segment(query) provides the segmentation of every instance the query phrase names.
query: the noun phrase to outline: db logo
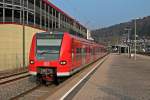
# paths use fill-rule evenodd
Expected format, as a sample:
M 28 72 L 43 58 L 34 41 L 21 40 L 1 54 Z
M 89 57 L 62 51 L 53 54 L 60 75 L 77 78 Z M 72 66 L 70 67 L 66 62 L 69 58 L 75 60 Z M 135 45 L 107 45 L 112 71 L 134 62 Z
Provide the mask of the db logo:
M 44 66 L 49 66 L 49 62 L 44 62 Z

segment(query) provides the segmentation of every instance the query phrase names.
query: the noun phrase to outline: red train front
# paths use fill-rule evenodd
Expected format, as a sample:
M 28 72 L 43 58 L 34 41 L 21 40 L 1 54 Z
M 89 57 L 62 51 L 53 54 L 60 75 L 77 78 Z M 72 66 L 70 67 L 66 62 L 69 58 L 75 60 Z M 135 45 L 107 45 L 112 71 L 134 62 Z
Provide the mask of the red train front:
M 47 81 L 53 81 L 56 85 L 58 82 L 57 77 L 60 77 L 69 76 L 82 68 L 87 64 L 88 64 L 101 57 L 105 55 L 103 46 L 98 45 L 85 39 L 77 37 L 72 35 L 67 32 L 44 32 L 40 33 L 36 33 L 33 37 L 29 57 L 29 73 L 33 75 L 36 75 L 38 80 Z

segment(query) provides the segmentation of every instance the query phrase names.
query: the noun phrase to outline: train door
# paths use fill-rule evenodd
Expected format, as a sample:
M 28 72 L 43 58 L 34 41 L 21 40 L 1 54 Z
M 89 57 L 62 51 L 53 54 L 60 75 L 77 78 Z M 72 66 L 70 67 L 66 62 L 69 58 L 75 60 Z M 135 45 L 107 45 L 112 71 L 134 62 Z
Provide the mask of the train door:
M 90 47 L 88 45 L 86 48 L 86 63 L 89 63 L 90 61 Z
M 73 69 L 77 68 L 75 67 L 80 67 L 81 63 L 82 63 L 81 56 L 81 47 L 79 43 L 80 42 L 78 42 L 74 40 L 72 48 L 72 61 Z
M 90 50 L 90 56 L 91 62 L 92 62 L 94 58 L 93 57 L 93 47 L 91 45 Z
M 74 40 L 72 40 L 72 49 L 71 53 L 72 59 L 72 69 L 74 69 L 76 65 L 76 46 Z
M 86 64 L 86 50 L 85 46 L 86 45 L 82 46 L 81 54 L 82 56 L 82 65 Z
M 72 63 L 72 66 L 74 66 L 74 64 L 75 52 L 74 47 L 72 47 L 71 54 L 72 60 L 71 58 L 72 62 L 71 60 Z

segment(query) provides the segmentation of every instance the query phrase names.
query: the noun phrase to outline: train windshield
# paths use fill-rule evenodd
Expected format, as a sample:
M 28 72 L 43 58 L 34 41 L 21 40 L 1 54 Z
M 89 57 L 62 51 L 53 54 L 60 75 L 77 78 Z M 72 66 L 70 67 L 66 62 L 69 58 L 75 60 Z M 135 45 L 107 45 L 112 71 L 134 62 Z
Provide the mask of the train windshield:
M 49 60 L 47 61 L 51 60 L 55 60 L 58 59 L 61 45 L 62 37 L 63 39 L 63 34 L 37 34 L 36 39 L 37 39 L 36 54 L 38 60 Z

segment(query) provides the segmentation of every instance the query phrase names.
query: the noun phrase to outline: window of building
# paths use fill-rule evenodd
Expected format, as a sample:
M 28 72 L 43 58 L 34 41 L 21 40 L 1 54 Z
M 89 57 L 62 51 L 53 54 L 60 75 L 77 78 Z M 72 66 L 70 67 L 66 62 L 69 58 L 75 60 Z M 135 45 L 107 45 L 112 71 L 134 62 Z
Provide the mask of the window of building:
M 36 6 L 39 7 L 40 7 L 40 0 L 38 0 L 34 1 L 36 2 Z
M 56 11 L 57 10 L 53 9 L 53 16 L 57 16 L 55 15 Z
M 4 0 L 5 3 L 12 4 L 12 0 Z
M 62 22 L 62 14 L 60 12 L 60 19 Z
M 52 20 L 50 20 L 49 25 L 50 28 L 52 28 Z
M 4 21 L 3 20 L 3 8 L 0 8 L 0 22 Z
M 65 21 L 65 17 L 64 14 L 62 20 Z
M 53 9 L 50 5 L 49 7 L 49 12 L 52 16 L 52 9 Z
M 42 8 L 44 11 L 45 7 L 45 4 L 42 0 Z
M 14 1 L 14 5 L 20 5 L 20 3 L 21 5 L 20 0 L 14 0 L 13 3 Z
M 14 21 L 16 22 L 20 22 L 20 11 L 18 10 L 14 10 Z
M 24 23 L 27 24 L 27 11 L 24 11 L 24 19 Z M 23 12 L 21 13 L 23 14 Z M 23 15 L 22 15 L 22 16 L 23 16 Z
M 48 29 L 48 19 L 46 19 L 46 26 Z
M 53 28 L 56 28 L 56 24 L 54 20 L 53 23 Z
M 14 17 L 16 18 L 20 18 L 20 11 L 18 10 L 14 10 Z
M 3 8 L 3 4 L 0 4 L 0 8 Z M 1 2 L 1 1 L 0 0 L 0 2 Z
M 24 0 L 24 6 L 27 7 L 27 0 Z
M 56 28 L 59 28 L 59 24 L 60 23 L 56 22 Z
M 42 27 L 45 27 L 45 18 L 46 17 L 42 16 Z
M 46 12 L 48 12 L 48 5 L 46 3 Z
M 5 22 L 11 22 L 12 20 L 12 9 L 5 9 Z
M 57 10 L 56 12 L 56 16 L 58 19 L 59 15 L 59 12 Z
M 40 14 L 37 14 L 36 12 L 36 24 L 39 25 L 40 25 Z
M 32 24 L 34 23 L 34 15 L 32 13 L 28 13 L 28 22 Z
M 28 0 L 29 3 L 34 4 L 34 0 Z M 41 0 L 39 0 L 39 1 L 40 1 Z
M 28 4 L 30 10 L 31 8 L 33 11 L 34 7 L 34 0 L 28 0 Z

